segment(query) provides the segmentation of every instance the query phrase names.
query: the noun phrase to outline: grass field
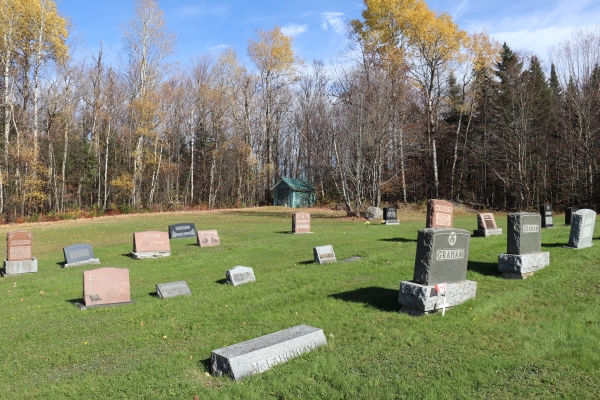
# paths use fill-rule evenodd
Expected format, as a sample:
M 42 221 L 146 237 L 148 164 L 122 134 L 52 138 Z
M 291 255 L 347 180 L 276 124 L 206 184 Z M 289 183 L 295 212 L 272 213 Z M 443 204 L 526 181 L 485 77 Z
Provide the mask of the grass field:
M 291 235 L 291 209 L 269 208 L 215 212 L 144 214 L 71 221 L 0 227 L 1 238 L 10 230 L 30 229 L 34 236 L 34 255 L 39 261 L 39 273 L 0 279 L 0 324 L 2 334 L 0 348 L 0 398 L 172 399 L 253 399 L 324 398 L 328 399 L 461 398 L 501 399 L 546 398 L 599 398 L 600 385 L 600 245 L 580 250 L 563 249 L 569 238 L 569 227 L 562 227 L 563 217 L 555 218 L 556 229 L 543 229 L 543 251 L 550 251 L 550 265 L 526 280 L 503 280 L 497 272 L 497 255 L 506 251 L 506 235 L 487 238 L 471 238 L 468 279 L 478 281 L 477 297 L 442 314 L 414 318 L 400 313 L 397 298 L 400 281 L 412 279 L 418 229 L 424 228 L 425 214 L 411 209 L 399 213 L 400 226 L 369 225 L 326 210 L 311 210 L 313 235 Z M 239 382 L 208 375 L 211 350 L 301 324 L 323 328 L 329 345 Z M 62 247 L 77 243 L 91 243 L 103 266 L 129 268 L 133 305 L 81 310 L 73 305 L 82 298 L 82 271 L 99 266 L 61 268 Z M 169 223 L 194 222 L 198 229 L 219 229 L 221 247 L 198 248 L 193 240 L 171 240 L 172 257 L 138 261 L 130 258 L 133 231 L 166 230 Z M 338 261 L 360 255 L 360 261 L 320 266 L 312 263 L 312 247 L 333 244 Z M 155 284 L 186 280 L 193 296 L 168 299 L 154 297 Z M 257 282 L 235 287 L 223 283 L 226 270 L 237 265 L 253 267 Z M 455 228 L 476 229 L 476 214 L 455 215 Z M 506 215 L 496 215 L 497 224 L 506 231 Z

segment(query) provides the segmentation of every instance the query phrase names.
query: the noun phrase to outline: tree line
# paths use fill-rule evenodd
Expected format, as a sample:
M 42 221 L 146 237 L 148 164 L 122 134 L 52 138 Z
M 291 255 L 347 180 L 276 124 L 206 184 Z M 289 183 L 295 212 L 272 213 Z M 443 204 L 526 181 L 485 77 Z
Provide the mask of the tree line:
M 190 65 L 177 67 L 168 62 L 174 51 L 175 38 L 165 25 L 163 14 L 155 0 L 136 0 L 134 17 L 123 25 L 125 66 L 107 65 L 102 49 L 89 59 L 75 58 L 67 44 L 69 26 L 52 0 L 0 0 L 0 53 L 3 137 L 0 143 L 0 216 L 8 222 L 31 214 L 83 210 L 118 210 L 244 207 L 272 203 L 272 186 L 282 177 L 306 179 L 315 185 L 320 203 L 341 202 L 352 215 L 371 205 L 416 202 L 430 198 L 445 198 L 490 208 L 523 210 L 545 202 L 594 208 L 598 201 L 600 117 L 600 30 L 578 31 L 551 50 L 548 69 L 536 55 L 517 51 L 493 41 L 485 32 L 470 34 L 460 30 L 449 15 L 430 10 L 423 0 L 366 0 L 362 19 L 348 22 L 349 49 L 329 62 L 300 60 L 293 50 L 293 39 L 283 34 L 279 26 L 267 31 L 258 30 L 246 48 L 251 65 L 244 65 L 234 50 L 196 57 Z

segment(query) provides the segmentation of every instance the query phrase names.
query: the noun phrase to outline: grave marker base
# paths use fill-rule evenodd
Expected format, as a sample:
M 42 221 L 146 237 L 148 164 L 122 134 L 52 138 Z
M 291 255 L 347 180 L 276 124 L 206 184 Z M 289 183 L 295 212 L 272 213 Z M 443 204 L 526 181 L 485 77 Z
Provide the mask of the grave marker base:
M 135 259 L 144 259 L 155 258 L 166 257 L 171 256 L 171 252 L 131 252 L 131 257 Z
M 311 234 L 315 232 L 286 232 L 289 234 L 299 235 L 304 234 Z
M 400 312 L 411 316 L 423 316 L 433 314 L 437 314 L 437 313 L 442 311 L 441 309 L 437 309 L 429 311 L 425 311 L 418 309 L 405 305 L 401 305 Z M 450 310 L 450 309 L 454 307 L 450 307 L 446 306 L 446 311 Z
M 10 261 L 4 259 L 4 267 L 2 271 L 2 276 L 11 276 L 23 274 L 28 273 L 36 273 L 38 270 L 38 263 L 35 257 L 30 260 Z
M 550 257 L 549 252 L 534 252 L 536 253 L 531 253 L 519 255 L 509 254 L 500 254 L 498 257 L 498 272 L 505 273 L 523 275 L 535 272 L 544 268 L 549 265 Z
M 87 306 L 83 303 L 77 302 L 75 304 L 80 310 L 84 310 L 96 308 L 109 307 L 127 305 L 134 303 L 134 301 L 132 300 L 128 302 L 115 303 L 92 305 Z
M 65 263 L 63 266 L 63 268 L 75 267 L 78 266 L 94 264 L 100 264 L 100 260 L 96 258 L 92 259 L 77 262 L 71 263 Z
M 444 300 L 443 296 L 438 296 L 438 293 L 434 285 L 423 285 L 410 281 L 402 281 L 400 287 L 398 301 L 401 305 L 401 311 L 413 315 L 424 315 L 443 309 Z M 470 299 L 476 296 L 477 282 L 473 281 L 465 280 L 463 281 L 446 283 L 446 309 L 461 304 Z M 421 312 L 416 314 L 410 310 L 415 310 Z
M 211 375 L 226 375 L 237 381 L 247 376 L 264 372 L 276 365 L 286 362 L 291 359 L 328 344 L 322 329 L 304 325 L 299 325 L 294 327 L 222 348 L 211 351 Z
M 398 220 L 394 220 L 396 221 L 384 221 L 384 224 L 387 225 L 398 225 L 400 224 Z
M 482 229 L 474 230 L 473 232 L 473 236 L 476 237 L 488 237 L 496 235 L 502 235 L 502 228 L 498 228 L 494 229 Z

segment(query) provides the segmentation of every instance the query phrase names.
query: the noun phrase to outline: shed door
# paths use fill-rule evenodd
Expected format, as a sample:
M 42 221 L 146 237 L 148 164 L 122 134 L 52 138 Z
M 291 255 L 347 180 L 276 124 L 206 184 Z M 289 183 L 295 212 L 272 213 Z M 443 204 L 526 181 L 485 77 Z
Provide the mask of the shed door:
M 279 189 L 279 205 L 282 206 L 288 204 L 286 205 L 290 206 L 289 201 L 290 189 L 288 188 L 284 188 L 286 189 Z

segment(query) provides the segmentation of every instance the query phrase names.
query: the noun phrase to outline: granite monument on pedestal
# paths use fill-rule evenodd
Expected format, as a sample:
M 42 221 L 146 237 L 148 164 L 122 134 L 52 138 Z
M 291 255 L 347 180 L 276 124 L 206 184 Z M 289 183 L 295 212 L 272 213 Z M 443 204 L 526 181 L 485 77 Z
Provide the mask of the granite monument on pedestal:
M 545 268 L 549 263 L 549 252 L 541 252 L 541 215 L 532 213 L 522 212 L 510 214 L 507 217 L 508 236 L 507 241 L 507 253 L 498 255 L 498 269 L 506 279 L 524 279 L 531 275 L 536 271 Z
M 7 233 L 7 257 L 4 261 L 4 267 L 2 272 L 4 276 L 8 276 L 29 273 L 35 273 L 38 269 L 38 264 L 37 259 L 32 256 L 32 245 L 33 241 L 32 232 L 28 231 L 14 231 Z

